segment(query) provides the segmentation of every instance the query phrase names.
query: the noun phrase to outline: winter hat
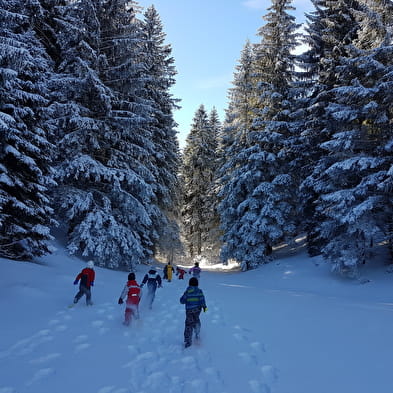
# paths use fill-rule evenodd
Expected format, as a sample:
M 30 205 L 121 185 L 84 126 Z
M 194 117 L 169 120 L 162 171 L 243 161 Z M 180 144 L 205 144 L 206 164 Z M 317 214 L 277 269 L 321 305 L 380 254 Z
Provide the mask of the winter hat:
M 135 280 L 135 273 L 132 272 L 128 274 L 128 279 L 129 281 L 134 280 Z
M 88 260 L 87 267 L 89 268 L 93 268 L 94 266 L 94 262 L 90 260 L 89 262 Z
M 156 274 L 156 270 L 152 269 L 150 269 L 148 273 L 152 275 Z
M 197 262 L 196 261 L 194 265 L 197 267 L 199 267 L 199 263 Z
M 198 285 L 198 279 L 195 277 L 191 277 L 193 278 L 190 278 L 189 282 L 189 286 L 192 286 L 197 287 Z

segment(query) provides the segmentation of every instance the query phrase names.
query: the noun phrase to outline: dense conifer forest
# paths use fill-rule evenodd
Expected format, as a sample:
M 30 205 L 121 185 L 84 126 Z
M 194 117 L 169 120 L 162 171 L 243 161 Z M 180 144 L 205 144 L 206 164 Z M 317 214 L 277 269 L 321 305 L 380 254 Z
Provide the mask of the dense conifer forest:
M 16 260 L 30 260 L 51 252 L 50 241 L 57 233 L 65 234 L 69 253 L 91 258 L 100 266 L 116 269 L 132 269 L 138 264 L 147 264 L 154 258 L 186 260 L 237 261 L 245 271 L 269 262 L 277 246 L 304 236 L 310 256 L 322 255 L 337 273 L 355 277 L 361 265 L 371 261 L 376 248 L 387 247 L 393 259 L 393 1 L 387 0 L 312 0 L 314 7 L 301 30 L 295 19 L 291 0 L 272 0 L 257 34 L 258 43 L 245 42 L 234 72 L 225 119 L 220 120 L 216 110 L 207 111 L 203 105 L 197 108 L 184 150 L 180 152 L 173 112 L 181 105 L 181 97 L 174 97 L 170 91 L 176 81 L 176 68 L 160 17 L 154 6 L 143 10 L 135 0 L 0 0 L 0 256 Z

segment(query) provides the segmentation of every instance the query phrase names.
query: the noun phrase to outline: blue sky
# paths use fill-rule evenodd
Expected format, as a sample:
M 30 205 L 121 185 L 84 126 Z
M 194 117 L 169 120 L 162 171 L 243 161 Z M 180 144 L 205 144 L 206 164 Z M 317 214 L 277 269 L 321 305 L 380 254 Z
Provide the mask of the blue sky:
M 247 39 L 253 42 L 258 42 L 259 38 L 256 34 L 264 22 L 262 18 L 271 4 L 271 0 L 143 0 L 137 1 L 142 7 L 147 7 L 153 4 L 160 15 L 167 38 L 166 42 L 172 46 L 172 52 L 178 73 L 176 77 L 177 82 L 173 89 L 174 97 L 181 99 L 180 104 L 182 108 L 174 113 L 178 126 L 180 147 L 184 147 L 185 139 L 190 130 L 191 123 L 195 112 L 202 103 L 209 112 L 215 106 L 223 121 L 227 104 L 227 95 L 241 51 Z M 312 10 L 311 0 L 294 0 L 293 5 L 296 9 L 295 15 L 298 23 L 304 22 L 304 13 Z

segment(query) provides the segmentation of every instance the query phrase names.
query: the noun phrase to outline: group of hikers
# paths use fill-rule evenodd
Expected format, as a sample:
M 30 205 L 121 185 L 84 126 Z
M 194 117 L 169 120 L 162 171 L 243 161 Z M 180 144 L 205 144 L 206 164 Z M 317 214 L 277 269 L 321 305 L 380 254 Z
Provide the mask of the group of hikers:
M 189 347 L 192 343 L 193 331 L 195 334 L 195 340 L 199 339 L 201 322 L 199 317 L 202 310 L 206 313 L 207 309 L 205 298 L 202 290 L 198 287 L 201 270 L 197 261 L 189 271 L 192 276 L 189 281 L 188 287 L 180 298 L 180 303 L 185 305 L 186 316 L 184 334 L 184 344 L 185 348 Z M 129 326 L 133 318 L 139 319 L 139 305 L 141 298 L 141 289 L 145 284 L 147 287 L 147 298 L 148 306 L 151 310 L 155 297 L 156 289 L 162 287 L 162 281 L 161 277 L 153 267 L 145 275 L 141 283 L 137 284 L 135 273 L 133 272 L 129 273 L 127 282 L 122 291 L 118 300 L 118 304 L 126 304 L 124 319 L 123 325 Z M 73 285 L 79 284 L 79 290 L 74 298 L 74 305 L 78 302 L 84 294 L 86 297 L 86 305 L 91 306 L 91 287 L 94 286 L 95 274 L 93 261 L 89 261 L 86 266 L 76 277 Z M 187 271 L 179 267 L 175 267 L 169 262 L 164 268 L 164 278 L 170 283 L 175 272 L 179 279 L 183 279 Z

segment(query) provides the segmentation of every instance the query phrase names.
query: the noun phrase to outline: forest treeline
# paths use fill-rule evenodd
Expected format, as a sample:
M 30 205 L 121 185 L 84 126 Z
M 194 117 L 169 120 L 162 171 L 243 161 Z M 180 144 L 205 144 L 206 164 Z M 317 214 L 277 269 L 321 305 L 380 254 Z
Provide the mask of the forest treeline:
M 208 114 L 203 105 L 196 111 L 183 155 L 179 150 L 173 113 L 180 102 L 170 94 L 176 74 L 170 45 L 166 44 L 164 29 L 154 5 L 143 11 L 136 1 L 116 0 L 0 0 L 0 257 L 27 260 L 50 252 L 51 231 L 58 226 L 66 233 L 68 252 L 95 259 L 98 265 L 116 269 L 131 269 L 160 255 L 170 260 L 176 257 L 241 262 L 243 269 L 251 269 L 270 260 L 274 247 L 304 234 L 310 255 L 323 255 L 335 271 L 354 276 L 359 266 L 369 260 L 376 246 L 387 246 L 393 253 L 393 133 L 393 48 L 392 44 L 393 4 L 391 0 L 312 0 L 315 10 L 307 15 L 303 32 L 292 14 L 294 10 L 290 0 L 272 0 L 258 34 L 258 44 L 246 42 L 235 70 L 225 119 L 221 124 L 215 108 Z M 302 43 L 305 48 L 300 55 L 297 50 Z

